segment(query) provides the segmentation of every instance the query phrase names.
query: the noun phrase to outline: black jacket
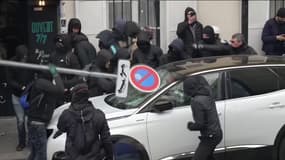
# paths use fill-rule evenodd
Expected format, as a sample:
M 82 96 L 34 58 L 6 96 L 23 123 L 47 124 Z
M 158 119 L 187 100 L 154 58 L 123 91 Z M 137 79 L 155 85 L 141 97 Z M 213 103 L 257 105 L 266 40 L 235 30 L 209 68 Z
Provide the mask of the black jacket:
M 176 33 L 179 38 L 183 40 L 187 54 L 189 54 L 189 57 L 193 57 L 194 58 L 196 57 L 196 53 L 194 51 L 192 46 L 194 42 L 195 43 L 199 42 L 202 38 L 203 25 L 199 22 L 197 21 L 195 22 L 191 25 L 188 24 L 187 19 L 187 13 L 189 12 L 189 8 L 186 8 L 185 13 L 185 20 L 182 22 L 178 24 Z M 193 30 L 195 34 L 193 34 L 192 30 L 191 32 L 191 28 Z
M 231 48 L 231 54 L 234 55 L 241 54 L 252 55 L 256 55 L 257 53 L 254 49 L 246 44 L 243 44 L 241 47 L 237 48 Z
M 184 82 L 184 91 L 186 95 L 191 96 L 191 107 L 194 121 L 196 121 L 192 124 L 188 125 L 188 128 L 195 131 L 196 130 L 201 132 L 201 136 L 205 136 L 207 137 L 213 135 L 221 134 L 222 132 L 220 123 L 216 107 L 215 100 L 212 96 L 211 90 L 210 87 L 207 82 L 204 78 L 200 76 L 195 76 L 197 77 L 191 77 L 187 78 Z
M 74 34 L 73 36 L 74 52 L 76 56 L 77 54 L 81 67 L 82 68 L 83 68 L 87 65 L 91 63 L 95 60 L 96 56 L 96 51 L 95 47 L 91 44 L 86 36 L 82 33 L 78 34 Z
M 158 47 L 150 44 L 150 39 L 149 35 L 145 32 L 144 33 L 143 31 L 138 34 L 137 41 L 138 48 L 134 51 L 133 55 L 133 59 L 132 63 L 133 65 L 138 64 L 144 64 L 149 66 L 153 68 L 157 68 L 159 65 L 160 58 L 163 53 L 161 49 L 161 48 Z
M 274 17 L 265 23 L 262 33 L 262 37 L 263 45 L 262 50 L 268 55 L 280 55 L 285 54 L 285 46 L 283 41 L 283 43 L 277 40 L 276 37 L 276 36 L 281 34 L 285 34 L 285 24 L 278 24 Z
M 197 44 L 194 44 L 194 49 L 197 50 L 198 54 L 197 58 L 198 57 L 202 57 L 219 56 L 228 55 L 232 54 L 232 50 L 230 45 L 221 43 L 219 40 L 216 40 L 215 42 L 211 44 L 207 43 L 203 42 L 205 41 L 201 41 Z
M 98 96 L 105 94 L 112 93 L 115 91 L 115 81 L 114 79 L 106 78 L 94 78 L 90 77 L 87 82 L 88 84 L 90 95 L 91 97 Z M 110 62 L 113 57 L 112 53 L 108 50 L 103 49 L 103 50 L 100 51 L 94 63 L 91 64 L 90 68 L 87 69 L 90 71 L 106 73 L 110 72 L 110 69 L 105 67 L 108 62 Z
M 54 109 L 58 106 L 56 106 L 58 99 L 56 98 L 61 97 L 63 97 L 64 87 L 63 83 L 60 76 L 59 75 L 54 78 L 55 82 L 55 86 L 51 81 L 52 80 L 47 80 L 46 78 L 42 78 L 36 79 L 33 85 L 29 95 L 29 99 L 30 107 L 27 111 L 28 118 L 30 121 L 34 121 L 43 122 L 47 124 L 50 120 L 52 116 Z M 40 101 L 39 105 L 31 102 L 33 98 L 39 95 L 43 94 L 42 100 Z
M 184 44 L 182 40 L 180 39 L 176 39 L 171 42 L 171 44 L 167 47 L 169 48 L 168 53 L 161 56 L 160 59 L 160 65 L 164 65 L 165 64 L 177 61 L 187 59 L 187 55 L 184 49 Z
M 66 132 L 67 136 L 65 148 L 65 151 L 69 160 L 101 160 L 103 155 L 99 153 L 101 148 L 104 149 L 107 160 L 112 160 L 113 156 L 113 152 L 109 129 L 104 113 L 100 109 L 95 109 L 91 102 L 87 102 L 81 103 L 73 103 L 68 109 L 63 112 L 59 119 L 57 127 L 62 132 Z M 81 139 L 78 138 L 85 136 L 85 142 L 75 142 Z M 84 127 L 85 132 L 81 132 L 83 127 Z M 77 128 L 83 126 L 82 128 L 79 129 Z M 83 144 L 85 146 L 80 146 Z
M 12 68 L 8 68 L 6 71 L 7 80 L 8 84 L 12 90 L 12 93 L 17 96 L 20 97 L 23 91 L 23 87 L 25 87 L 32 81 L 33 77 L 33 72 L 30 70 L 26 69 Z M 21 62 L 23 63 L 30 62 L 28 55 L 28 52 L 25 46 L 20 46 L 16 48 L 16 55 L 9 60 L 14 61 Z

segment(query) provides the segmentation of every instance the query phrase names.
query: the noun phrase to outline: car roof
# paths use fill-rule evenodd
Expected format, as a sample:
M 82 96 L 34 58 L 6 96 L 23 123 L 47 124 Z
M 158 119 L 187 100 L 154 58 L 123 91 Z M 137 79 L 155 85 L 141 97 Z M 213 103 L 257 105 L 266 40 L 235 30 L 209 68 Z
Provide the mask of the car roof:
M 233 55 L 231 56 L 207 57 L 205 58 L 196 58 L 179 61 L 167 64 L 158 68 L 159 69 L 165 69 L 169 71 L 170 72 L 174 72 L 184 77 L 185 76 L 199 72 L 207 71 L 211 71 L 219 69 L 223 69 L 237 67 L 248 66 L 269 65 L 273 64 L 276 65 L 281 64 L 285 65 L 285 56 L 272 56 L 250 55 Z

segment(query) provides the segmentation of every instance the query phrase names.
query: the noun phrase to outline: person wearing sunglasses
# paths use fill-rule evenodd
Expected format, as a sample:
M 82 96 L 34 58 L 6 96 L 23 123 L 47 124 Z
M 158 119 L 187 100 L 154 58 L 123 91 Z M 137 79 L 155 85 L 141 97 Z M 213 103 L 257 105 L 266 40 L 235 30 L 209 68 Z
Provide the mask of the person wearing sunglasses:
M 195 51 L 192 46 L 193 44 L 199 42 L 202 38 L 203 25 L 199 22 L 197 21 L 197 17 L 196 12 L 193 8 L 189 7 L 188 6 L 185 10 L 185 17 L 184 21 L 178 24 L 176 33 L 179 38 L 182 39 L 185 45 L 185 49 L 189 57 L 189 58 L 193 58 L 197 57 L 197 53 Z
M 231 40 L 230 39 L 231 53 L 232 55 L 243 54 L 257 54 L 257 53 L 252 47 L 248 46 L 248 44 L 246 42 L 244 35 L 240 33 L 235 33 L 237 34 L 233 34 Z

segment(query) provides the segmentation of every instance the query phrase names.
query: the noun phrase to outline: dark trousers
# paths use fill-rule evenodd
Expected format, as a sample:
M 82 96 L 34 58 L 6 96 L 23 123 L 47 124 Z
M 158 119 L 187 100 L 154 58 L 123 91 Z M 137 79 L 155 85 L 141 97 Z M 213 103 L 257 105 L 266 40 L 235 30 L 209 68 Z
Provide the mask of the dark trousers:
M 39 122 L 29 121 L 28 124 L 28 133 L 30 149 L 31 150 L 28 160 L 47 160 L 47 140 L 46 125 L 42 123 L 42 124 Z
M 192 160 L 214 160 L 215 158 L 214 159 L 213 153 L 217 145 L 221 142 L 222 138 L 222 134 L 209 138 L 211 137 L 198 137 L 200 138 L 200 142 L 198 147 L 195 152 L 194 157 L 193 156 Z

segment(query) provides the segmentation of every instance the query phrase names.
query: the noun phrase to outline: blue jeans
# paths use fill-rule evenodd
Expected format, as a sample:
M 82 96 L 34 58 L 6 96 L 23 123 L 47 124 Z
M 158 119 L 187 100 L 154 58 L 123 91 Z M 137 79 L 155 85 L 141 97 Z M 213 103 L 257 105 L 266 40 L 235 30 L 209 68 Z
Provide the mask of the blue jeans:
M 47 160 L 47 140 L 46 125 L 42 124 L 38 124 L 32 123 L 35 121 L 29 121 L 28 124 L 28 133 L 30 149 L 30 154 L 28 158 L 28 160 Z
M 12 101 L 14 110 L 16 115 L 17 123 L 18 137 L 19 145 L 24 146 L 26 145 L 26 138 L 25 121 L 25 115 L 23 107 L 20 105 L 19 101 L 19 97 L 18 97 L 14 95 L 12 95 Z

